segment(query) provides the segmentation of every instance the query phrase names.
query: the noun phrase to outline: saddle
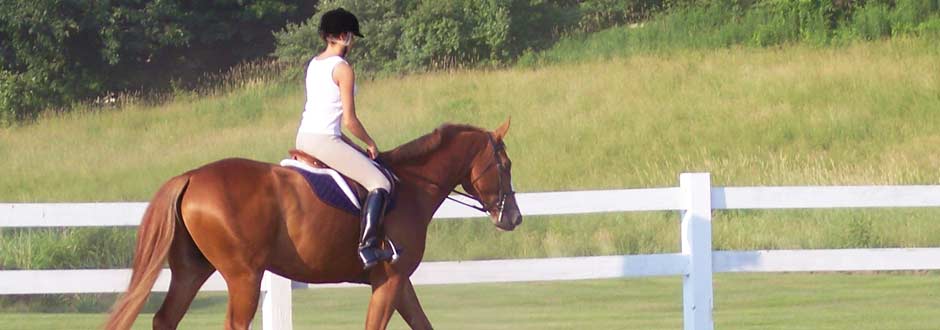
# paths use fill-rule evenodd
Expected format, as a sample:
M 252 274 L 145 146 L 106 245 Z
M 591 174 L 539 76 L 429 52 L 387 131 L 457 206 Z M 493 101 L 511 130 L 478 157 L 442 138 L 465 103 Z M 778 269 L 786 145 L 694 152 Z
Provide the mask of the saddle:
M 289 151 L 290 158 L 281 161 L 279 165 L 291 168 L 302 175 L 318 198 L 329 205 L 355 215 L 359 215 L 368 192 L 364 187 L 357 182 L 343 175 L 316 158 L 300 150 L 293 149 Z M 378 162 L 373 162 L 388 179 L 392 187 L 388 196 L 392 196 L 387 207 L 387 212 L 394 208 L 394 192 L 398 179 L 387 167 Z

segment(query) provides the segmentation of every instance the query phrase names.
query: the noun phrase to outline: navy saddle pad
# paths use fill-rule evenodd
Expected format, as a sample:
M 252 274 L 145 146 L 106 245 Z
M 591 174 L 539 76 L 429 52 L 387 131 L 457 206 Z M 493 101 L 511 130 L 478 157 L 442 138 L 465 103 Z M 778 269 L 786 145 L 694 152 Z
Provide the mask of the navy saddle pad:
M 345 179 L 336 171 L 332 169 L 313 168 L 305 163 L 291 159 L 286 159 L 281 161 L 281 165 L 290 168 L 303 176 L 313 191 L 320 200 L 333 207 L 358 216 L 361 212 L 361 202 L 365 200 L 365 196 L 360 195 L 359 189 L 349 185 Z M 391 199 L 385 210 L 390 211 L 394 205 L 394 198 Z M 390 195 L 394 196 L 394 189 Z M 394 179 L 392 179 L 393 185 L 394 186 Z

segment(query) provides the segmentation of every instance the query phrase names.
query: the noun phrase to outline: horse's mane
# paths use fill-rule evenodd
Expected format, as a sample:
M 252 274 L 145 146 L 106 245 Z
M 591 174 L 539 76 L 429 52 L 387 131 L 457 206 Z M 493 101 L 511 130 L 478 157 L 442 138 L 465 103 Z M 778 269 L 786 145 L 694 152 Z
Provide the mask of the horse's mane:
M 469 125 L 447 124 L 443 124 L 432 132 L 418 138 L 402 145 L 394 149 L 381 154 L 381 159 L 389 164 L 395 164 L 419 158 L 428 154 L 436 150 L 447 142 L 454 136 L 462 132 L 472 131 L 481 132 L 486 132 L 479 128 Z

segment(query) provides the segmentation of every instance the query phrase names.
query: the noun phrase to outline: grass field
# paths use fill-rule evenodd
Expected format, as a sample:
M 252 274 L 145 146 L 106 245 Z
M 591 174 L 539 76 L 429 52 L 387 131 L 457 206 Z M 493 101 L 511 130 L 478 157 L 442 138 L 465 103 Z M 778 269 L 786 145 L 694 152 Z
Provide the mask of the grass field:
M 722 274 L 715 276 L 715 326 L 719 329 L 852 329 L 905 329 L 936 329 L 940 323 L 940 287 L 935 276 L 908 274 Z M 679 277 L 661 278 L 474 285 L 420 286 L 416 290 L 435 328 L 446 329 L 679 329 L 682 324 L 682 286 Z M 294 329 L 353 329 L 362 327 L 370 290 L 363 288 L 294 291 Z M 18 314 L 0 314 L 0 329 L 20 330 L 59 329 L 92 329 L 101 324 L 105 314 L 58 314 L 22 313 Z M 225 294 L 200 294 L 191 311 L 180 326 L 184 329 L 218 329 L 224 317 Z M 140 317 L 134 329 L 149 329 L 152 310 Z M 408 329 L 400 317 L 394 316 L 390 329 Z
M 514 165 L 514 186 L 521 192 L 640 187 L 677 186 L 679 172 L 709 171 L 715 186 L 873 184 L 940 184 L 940 158 L 934 149 L 940 139 L 940 44 L 925 39 L 899 38 L 827 48 L 797 45 L 769 48 L 727 48 L 636 53 L 626 57 L 560 60 L 550 66 L 426 74 L 359 82 L 359 115 L 384 150 L 428 132 L 443 122 L 459 122 L 494 128 L 510 115 L 514 119 L 507 143 Z M 179 95 L 173 102 L 157 106 L 131 104 L 118 108 L 51 115 L 33 124 L 0 129 L 0 202 L 145 201 L 164 180 L 183 171 L 220 158 L 241 156 L 275 163 L 291 148 L 304 96 L 300 82 L 257 81 L 225 93 L 206 96 Z M 935 275 L 717 275 L 715 325 L 732 329 L 937 329 Z M 464 329 L 678 328 L 681 321 L 680 280 L 674 278 L 546 284 L 419 287 L 419 292 L 438 327 Z M 430 229 L 427 260 L 449 260 L 671 252 L 679 250 L 679 215 L 669 212 L 530 218 L 513 233 L 500 233 L 484 220 L 434 222 Z M 714 246 L 718 250 L 869 247 L 940 247 L 940 210 L 929 209 L 730 211 L 714 214 Z M 133 229 L 0 230 L 0 269 L 126 267 L 130 262 Z M 358 328 L 362 320 L 366 290 L 329 290 L 297 292 L 295 318 L 300 329 L 322 323 L 338 328 Z M 0 328 L 93 328 L 101 322 L 101 314 L 37 314 L 0 313 Z M 197 307 L 185 328 L 218 327 L 224 299 L 210 294 Z M 480 299 L 458 304 L 452 298 L 483 292 Z

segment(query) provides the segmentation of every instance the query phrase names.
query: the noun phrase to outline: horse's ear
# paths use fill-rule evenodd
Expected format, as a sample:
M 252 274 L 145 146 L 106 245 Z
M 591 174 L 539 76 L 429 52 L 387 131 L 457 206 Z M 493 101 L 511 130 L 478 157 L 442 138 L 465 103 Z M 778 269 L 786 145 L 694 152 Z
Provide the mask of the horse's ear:
M 505 137 L 508 132 L 510 126 L 511 116 L 497 129 L 494 133 L 495 134 L 495 138 L 500 141 Z

